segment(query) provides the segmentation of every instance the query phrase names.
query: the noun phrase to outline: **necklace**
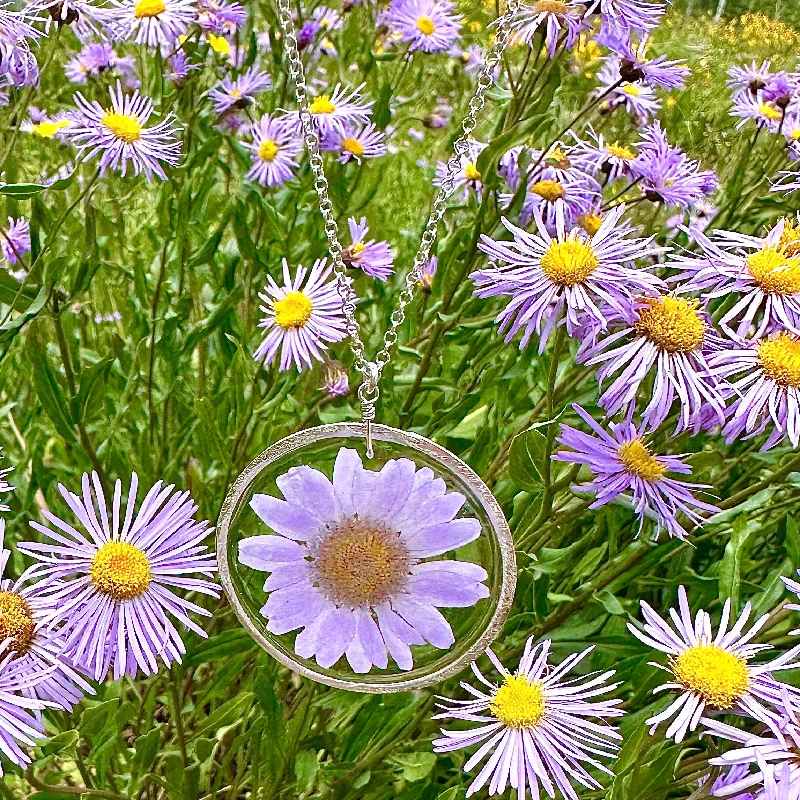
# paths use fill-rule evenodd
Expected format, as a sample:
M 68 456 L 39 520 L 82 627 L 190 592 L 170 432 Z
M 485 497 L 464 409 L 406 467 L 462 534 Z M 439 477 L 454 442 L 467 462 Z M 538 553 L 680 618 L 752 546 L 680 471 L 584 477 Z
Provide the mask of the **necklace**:
M 357 297 L 348 278 L 299 51 L 290 0 L 276 0 L 302 130 L 356 369 L 363 376 L 358 392 L 363 422 L 322 425 L 285 437 L 260 454 L 235 481 L 224 502 L 216 530 L 220 579 L 238 619 L 259 644 L 285 666 L 320 683 L 365 692 L 391 692 L 420 688 L 457 673 L 486 649 L 506 620 L 517 581 L 512 535 L 498 502 L 478 475 L 457 456 L 423 436 L 374 423 L 381 374 L 391 357 L 401 325 L 431 250 L 488 91 L 494 82 L 492 74 L 502 56 L 520 0 L 512 0 L 497 21 L 495 39 L 487 54 L 412 264 L 374 361 L 367 358 L 356 315 Z M 360 456 L 361 449 L 380 470 L 369 469 Z

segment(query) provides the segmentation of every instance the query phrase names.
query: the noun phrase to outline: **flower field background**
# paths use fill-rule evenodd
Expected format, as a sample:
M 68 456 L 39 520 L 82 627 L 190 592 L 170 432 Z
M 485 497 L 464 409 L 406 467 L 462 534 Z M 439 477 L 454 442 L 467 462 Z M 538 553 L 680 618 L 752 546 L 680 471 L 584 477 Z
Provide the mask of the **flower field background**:
M 424 434 L 458 454 L 489 484 L 506 513 L 518 553 L 515 605 L 492 651 L 513 672 L 531 636 L 555 665 L 592 646 L 571 677 L 616 671 L 595 706 L 611 700 L 621 738 L 600 745 L 579 722 L 552 735 L 590 747 L 589 758 L 528 769 L 527 782 L 545 794 L 613 800 L 700 799 L 744 779 L 738 799 L 797 800 L 800 795 L 800 677 L 792 669 L 800 611 L 789 609 L 800 563 L 800 233 L 797 226 L 800 143 L 800 7 L 788 0 L 677 0 L 664 14 L 657 0 L 559 3 L 545 1 L 511 39 L 460 170 L 433 254 L 382 379 L 378 421 Z M 177 624 L 186 651 L 133 669 L 101 634 L 105 606 L 87 605 L 85 585 L 123 601 L 139 590 L 108 581 L 63 526 L 63 547 L 43 560 L 54 518 L 74 523 L 77 503 L 57 487 L 91 499 L 86 472 L 110 505 L 119 479 L 124 510 L 134 472 L 141 500 L 159 480 L 189 494 L 181 508 L 201 522 L 191 534 L 214 551 L 212 527 L 232 480 L 267 446 L 295 431 L 322 423 L 359 420 L 358 381 L 335 302 L 327 331 L 291 353 L 284 334 L 308 322 L 301 279 L 295 305 L 277 305 L 297 271 L 328 255 L 311 172 L 291 115 L 296 106 L 274 4 L 247 1 L 232 23 L 210 1 L 68 2 L 14 7 L 40 35 L 18 35 L 0 19 L 0 67 L 6 86 L 0 137 L 3 268 L 0 272 L 0 439 L 7 474 L 3 579 L 57 580 L 84 571 L 86 582 L 56 595 L 55 606 L 85 614 L 83 653 L 69 655 L 80 682 L 72 703 L 22 711 L 38 730 L 15 734 L 4 702 L 27 694 L 16 665 L 25 648 L 4 581 L 0 599 L 0 631 L 7 640 L 0 672 L 0 794 L 5 798 L 135 800 L 296 799 L 343 800 L 462 800 L 482 766 L 465 765 L 477 748 L 444 748 L 441 732 L 469 726 L 431 718 L 476 679 L 470 671 L 430 689 L 379 697 L 345 692 L 300 679 L 261 651 L 211 584 L 211 563 L 196 555 L 197 582 L 178 587 L 197 607 L 188 614 L 206 635 Z M 315 113 L 366 103 L 367 112 L 321 125 L 328 178 L 368 352 L 375 354 L 419 242 L 442 167 L 450 155 L 502 3 L 444 5 L 456 33 L 426 53 L 421 11 L 409 0 L 412 34 L 373 3 L 295 4 Z M 697 617 L 697 635 L 750 614 L 697 668 L 680 654 L 692 645 L 692 621 L 671 638 L 657 620 L 678 609 Z M 485 656 L 478 667 L 494 686 L 483 710 L 515 733 L 541 725 L 524 695 L 501 704 L 495 667 Z M 780 756 L 727 757 L 741 732 L 780 741 Z M 530 269 L 531 257 L 556 294 L 543 308 L 508 311 L 543 290 L 529 273 L 508 282 L 509 269 Z M 619 4 L 654 21 L 610 31 Z M 750 375 L 772 399 L 742 409 Z M 137 92 L 154 105 L 150 120 L 123 102 Z M 599 267 L 610 271 L 580 301 L 577 290 Z M 510 775 L 480 789 L 516 796 Z M 175 7 L 175 25 L 144 27 Z M 749 645 L 736 637 L 766 614 Z M 338 104 L 335 87 L 358 95 Z M 39 63 L 34 75 L 21 37 Z M 649 31 L 649 50 L 633 52 Z M 715 239 L 715 228 L 741 235 Z

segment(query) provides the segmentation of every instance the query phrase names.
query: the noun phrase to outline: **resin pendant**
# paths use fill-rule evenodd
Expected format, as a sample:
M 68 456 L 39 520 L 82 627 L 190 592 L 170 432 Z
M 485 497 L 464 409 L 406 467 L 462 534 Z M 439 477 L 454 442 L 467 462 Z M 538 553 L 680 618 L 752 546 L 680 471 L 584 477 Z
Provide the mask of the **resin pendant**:
M 278 441 L 254 459 L 233 484 L 224 503 L 217 527 L 217 554 L 221 582 L 238 619 L 261 646 L 284 665 L 309 678 L 338 688 L 377 693 L 409 690 L 440 681 L 462 670 L 488 647 L 506 619 L 517 583 L 512 535 L 498 503 L 482 480 L 458 457 L 424 437 L 381 425 L 370 425 L 374 454 L 368 459 L 365 423 L 338 423 L 305 430 Z

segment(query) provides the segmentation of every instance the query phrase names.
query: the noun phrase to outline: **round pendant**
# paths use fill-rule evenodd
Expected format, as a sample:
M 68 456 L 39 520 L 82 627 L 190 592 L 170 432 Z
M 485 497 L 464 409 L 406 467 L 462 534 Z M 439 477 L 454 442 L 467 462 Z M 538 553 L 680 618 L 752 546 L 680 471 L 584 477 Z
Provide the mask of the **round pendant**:
M 241 624 L 269 654 L 297 673 L 329 686 L 371 693 L 406 691 L 435 683 L 461 671 L 490 645 L 508 616 L 516 583 L 515 553 L 511 533 L 498 502 L 477 474 L 457 456 L 427 438 L 383 425 L 372 425 L 373 458 L 366 458 L 365 423 L 335 423 L 301 431 L 276 442 L 253 460 L 230 487 L 217 524 L 217 557 L 222 586 Z

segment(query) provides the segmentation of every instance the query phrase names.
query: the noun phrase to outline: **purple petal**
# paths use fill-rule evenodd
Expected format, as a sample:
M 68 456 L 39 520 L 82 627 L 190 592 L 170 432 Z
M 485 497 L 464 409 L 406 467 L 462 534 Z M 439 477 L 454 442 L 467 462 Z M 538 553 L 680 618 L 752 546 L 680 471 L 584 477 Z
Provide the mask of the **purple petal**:
M 261 571 L 271 571 L 282 565 L 303 560 L 307 550 L 298 543 L 280 536 L 270 535 L 257 535 L 239 541 L 239 562 L 245 565 Z
M 286 500 L 296 507 L 304 509 L 315 516 L 323 524 L 333 519 L 337 516 L 336 500 L 332 484 L 326 476 L 319 471 L 307 466 L 292 467 L 287 473 L 276 479 L 276 483 Z
M 432 645 L 441 649 L 448 649 L 454 642 L 454 636 L 450 625 L 441 613 L 434 606 L 421 604 L 406 595 L 392 599 L 392 606 L 394 610 Z
M 320 529 L 320 523 L 318 518 L 309 512 L 288 502 L 268 495 L 255 494 L 250 502 L 251 507 L 264 523 L 276 532 L 291 539 L 306 541 L 312 538 Z
M 481 523 L 476 518 L 465 518 L 427 527 L 410 536 L 403 538 L 413 556 L 420 558 L 432 557 L 458 548 L 478 538 L 481 531 Z

